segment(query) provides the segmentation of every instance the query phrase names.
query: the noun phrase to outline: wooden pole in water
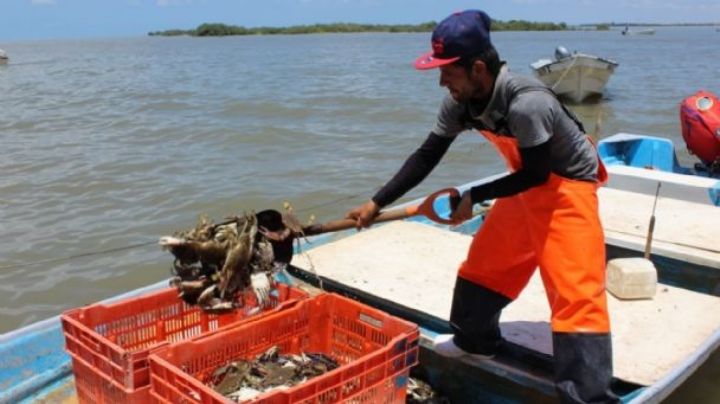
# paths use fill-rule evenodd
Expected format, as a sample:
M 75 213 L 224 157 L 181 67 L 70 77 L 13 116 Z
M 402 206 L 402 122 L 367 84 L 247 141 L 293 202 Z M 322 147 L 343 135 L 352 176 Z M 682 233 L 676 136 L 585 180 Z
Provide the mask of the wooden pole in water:
M 655 212 L 657 204 L 661 182 L 657 183 L 656 193 L 653 206 L 652 213 L 649 224 L 648 233 L 647 233 L 645 249 L 644 254 L 645 259 L 649 260 L 652 241 L 652 236 L 654 231 L 655 223 Z

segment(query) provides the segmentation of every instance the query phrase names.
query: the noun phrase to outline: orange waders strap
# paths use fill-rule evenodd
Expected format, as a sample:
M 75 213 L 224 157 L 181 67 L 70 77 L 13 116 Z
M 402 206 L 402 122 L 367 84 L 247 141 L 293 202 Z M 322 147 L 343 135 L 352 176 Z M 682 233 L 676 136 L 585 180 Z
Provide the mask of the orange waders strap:
M 511 137 L 498 135 L 490 131 L 484 130 L 480 130 L 480 132 L 496 149 L 500 155 L 504 157 L 508 166 L 511 171 L 517 171 L 523 166 L 516 139 Z
M 522 166 L 522 162 L 518 147 L 517 140 L 511 137 L 498 135 L 490 131 L 484 130 L 478 131 L 494 146 L 501 156 L 503 156 L 510 170 L 515 171 L 519 170 Z M 605 166 L 598 155 L 597 185 L 600 186 L 604 185 L 608 179 L 608 174 Z M 595 149 L 597 147 L 590 136 L 586 136 Z
M 608 173 L 606 168 L 602 160 L 597 154 L 598 162 L 598 169 L 597 178 L 598 186 L 603 186 L 607 182 L 608 178 Z M 597 152 L 596 144 L 590 136 L 587 136 L 588 139 L 593 146 Z

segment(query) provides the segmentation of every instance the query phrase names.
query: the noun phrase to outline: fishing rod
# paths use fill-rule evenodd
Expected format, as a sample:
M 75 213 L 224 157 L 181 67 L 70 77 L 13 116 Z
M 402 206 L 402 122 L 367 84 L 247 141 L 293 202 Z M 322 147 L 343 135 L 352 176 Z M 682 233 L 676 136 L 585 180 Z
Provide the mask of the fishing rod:
M 649 260 L 652 241 L 653 234 L 656 220 L 655 213 L 659 195 L 659 193 L 661 186 L 661 182 L 658 182 L 657 185 L 652 212 L 649 224 L 644 253 L 644 258 Z

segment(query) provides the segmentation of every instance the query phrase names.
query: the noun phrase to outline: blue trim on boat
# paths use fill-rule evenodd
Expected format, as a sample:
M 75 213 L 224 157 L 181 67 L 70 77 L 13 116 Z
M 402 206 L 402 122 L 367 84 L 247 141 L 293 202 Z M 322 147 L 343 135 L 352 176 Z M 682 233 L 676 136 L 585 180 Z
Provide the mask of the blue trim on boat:
M 0 335 L 0 403 L 16 403 L 25 399 L 31 399 L 37 394 L 53 384 L 62 383 L 64 378 L 71 376 L 70 358 L 64 351 L 64 337 L 58 315 L 23 328 Z M 163 281 L 115 296 L 102 302 L 109 303 L 155 290 L 167 285 L 167 281 Z
M 2 381 L 0 397 L 0 402 L 15 402 L 30 395 L 42 387 L 68 375 L 70 371 L 69 357 L 62 350 L 58 351 L 58 347 L 64 346 L 64 339 L 58 317 L 39 323 L 28 332 L 17 335 L 3 335 L 0 341 L 0 377 Z
M 60 377 L 56 380 L 38 390 L 31 395 L 27 396 L 18 402 L 18 404 L 54 403 L 72 403 L 77 402 L 77 397 L 73 375 L 69 372 L 66 376 Z
M 678 366 L 674 368 L 661 379 L 652 385 L 647 387 L 630 402 L 633 403 L 658 402 L 664 399 L 697 370 L 720 345 L 720 330 L 716 330 L 712 335 Z
M 714 205 L 719 206 L 720 206 L 720 181 L 717 181 L 714 186 L 709 189 L 708 190 L 708 194 L 710 199 L 713 203 Z

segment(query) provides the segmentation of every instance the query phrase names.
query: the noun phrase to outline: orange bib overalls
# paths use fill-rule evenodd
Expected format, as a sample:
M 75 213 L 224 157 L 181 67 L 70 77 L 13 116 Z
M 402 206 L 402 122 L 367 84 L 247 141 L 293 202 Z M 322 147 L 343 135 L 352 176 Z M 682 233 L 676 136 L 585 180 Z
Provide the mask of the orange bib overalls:
M 475 234 L 466 259 L 460 266 L 453 296 L 450 323 L 456 344 L 470 353 L 491 354 L 502 347 L 502 339 L 499 324 L 500 313 L 505 306 L 518 297 L 535 270 L 538 266 L 552 314 L 551 320 L 555 385 L 561 403 L 619 403 L 618 397 L 610 390 L 612 375 L 612 346 L 605 288 L 605 248 L 603 230 L 599 219 L 597 189 L 608 177 L 602 162 L 598 159 L 598 182 L 573 180 L 551 173 L 547 182 L 510 197 L 498 198 L 479 231 Z M 516 139 L 480 131 L 505 158 L 511 170 L 521 169 L 521 160 Z
M 552 173 L 546 183 L 510 197 L 498 199 L 473 239 L 466 261 L 460 267 L 458 276 L 473 283 L 481 285 L 514 300 L 527 284 L 536 267 L 539 267 L 552 313 L 551 325 L 554 332 L 597 332 L 606 333 L 610 331 L 605 290 L 605 248 L 603 232 L 598 213 L 597 187 L 607 179 L 607 172 L 599 160 L 598 183 L 568 179 Z M 511 170 L 517 170 L 522 166 L 516 139 L 486 131 L 480 131 L 506 160 Z

